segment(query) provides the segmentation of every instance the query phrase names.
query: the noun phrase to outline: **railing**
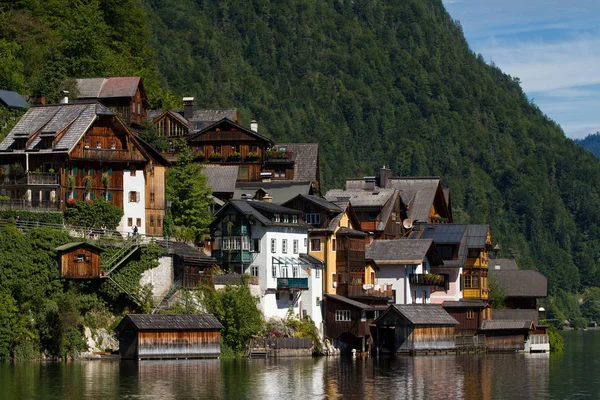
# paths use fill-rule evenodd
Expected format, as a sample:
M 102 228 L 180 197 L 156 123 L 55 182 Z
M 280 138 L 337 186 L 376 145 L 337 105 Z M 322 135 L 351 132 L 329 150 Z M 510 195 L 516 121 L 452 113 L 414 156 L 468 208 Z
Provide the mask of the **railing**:
M 348 285 L 347 296 L 351 298 L 360 298 L 367 297 L 382 298 L 386 298 L 390 299 L 394 297 L 393 296 L 392 285 L 377 285 L 368 284 L 364 285 Z
M 215 285 L 238 284 L 246 284 L 258 285 L 258 277 L 254 276 L 235 274 L 228 274 L 224 275 L 213 275 L 213 281 Z
M 410 274 L 409 277 L 409 283 L 412 285 L 416 285 L 433 286 L 441 288 L 444 290 L 449 290 L 449 274 L 428 274 Z M 436 276 L 441 278 L 435 278 Z
M 546 334 L 534 334 L 529 336 L 531 346 L 532 345 L 548 344 L 549 342 L 549 336 Z
M 291 289 L 304 290 L 308 290 L 308 278 L 277 278 L 277 289 Z
M 81 152 L 73 157 L 75 159 L 98 160 L 99 161 L 135 161 L 144 159 L 142 155 L 138 153 L 133 150 L 109 149 L 97 149 L 85 148 L 82 155 Z
M 488 268 L 489 260 L 487 257 L 477 257 L 475 258 L 467 258 L 465 264 L 465 268 Z
M 256 348 L 267 349 L 269 348 L 274 349 L 309 349 L 313 347 L 313 341 L 309 338 L 273 338 L 271 339 L 250 339 L 248 346 L 252 349 L 258 349 Z
M 212 250 L 211 256 L 219 261 L 223 262 L 238 263 L 251 263 L 251 255 L 249 250 Z
M 455 336 L 455 345 L 458 347 L 482 346 L 486 344 L 486 336 L 484 335 L 478 335 L 474 336 Z
M 295 154 L 291 151 L 273 151 L 271 152 L 267 152 L 266 156 L 267 158 L 267 162 L 272 163 L 284 163 L 293 161 L 295 158 Z
M 472 288 L 465 288 L 467 289 L 463 289 L 463 298 L 468 299 L 488 299 L 488 292 L 483 290 L 484 289 Z
M 1 182 L 1 184 L 6 186 L 15 185 L 59 185 L 59 174 L 53 173 L 46 173 L 30 172 L 26 174 L 19 176 L 8 176 L 4 178 Z
M 7 210 L 27 210 L 44 211 L 48 211 L 57 212 L 61 210 L 61 203 L 57 201 L 44 201 L 34 200 L 30 201 L 21 199 L 11 199 L 9 200 L 0 200 L 0 209 Z

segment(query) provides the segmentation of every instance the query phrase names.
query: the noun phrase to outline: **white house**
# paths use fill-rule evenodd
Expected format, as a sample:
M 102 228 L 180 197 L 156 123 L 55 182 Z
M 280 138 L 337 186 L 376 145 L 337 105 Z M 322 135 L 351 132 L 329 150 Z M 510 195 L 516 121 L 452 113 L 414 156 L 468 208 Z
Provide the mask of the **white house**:
M 146 234 L 146 227 L 145 223 L 146 219 L 145 178 L 144 170 L 140 169 L 136 170 L 134 165 L 128 169 L 124 169 L 123 174 L 123 216 L 117 229 L 123 232 L 132 231 L 133 226 L 137 226 L 139 234 Z
M 376 280 L 376 285 L 392 285 L 394 296 L 394 303 L 399 304 L 426 304 L 430 303 L 432 290 L 445 290 L 446 276 L 431 273 L 431 267 L 444 265 L 431 239 L 418 239 L 412 240 L 400 239 L 398 240 L 375 240 L 365 250 L 365 258 L 374 264 L 378 269 Z
M 308 255 L 308 226 L 302 220 L 300 211 L 262 201 L 231 200 L 215 214 L 215 221 L 211 224 L 214 240 L 212 255 L 224 270 L 241 273 L 246 273 L 257 277 L 261 291 L 260 307 L 266 318 L 275 317 L 283 318 L 290 312 L 301 317 L 305 315 L 310 316 L 321 331 L 322 324 L 321 302 L 322 296 L 322 262 Z

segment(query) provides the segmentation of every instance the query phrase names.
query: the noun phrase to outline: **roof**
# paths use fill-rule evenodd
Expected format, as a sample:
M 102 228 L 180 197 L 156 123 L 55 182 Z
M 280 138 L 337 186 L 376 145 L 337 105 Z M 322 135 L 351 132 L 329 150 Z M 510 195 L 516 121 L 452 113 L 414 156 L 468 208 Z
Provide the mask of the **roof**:
M 156 330 L 169 331 L 173 330 L 178 331 L 184 331 L 220 330 L 224 328 L 214 315 L 210 314 L 128 314 L 120 323 L 116 330 L 121 330 L 122 325 L 127 322 L 131 322 L 134 327 L 141 331 Z
M 504 292 L 505 297 L 532 297 L 534 298 L 547 297 L 548 293 L 548 282 L 546 277 L 538 271 L 532 270 L 513 270 L 509 269 L 505 270 L 498 270 L 489 268 L 488 273 L 491 279 L 496 281 Z
M 449 308 L 485 308 L 487 305 L 487 303 L 481 300 L 468 300 L 462 299 L 458 301 L 444 301 L 441 306 L 446 309 Z
M 205 165 L 202 170 L 203 175 L 206 176 L 208 185 L 211 189 L 213 193 L 234 193 L 238 174 L 239 166 Z
M 168 159 L 163 156 L 160 152 L 149 143 L 136 134 L 135 138 L 140 144 L 154 159 L 158 164 L 165 166 L 171 166 L 172 164 Z M 134 129 L 130 128 L 133 133 Z
M 153 122 L 164 114 L 170 115 L 171 116 L 185 126 L 188 127 L 189 121 L 182 115 L 180 111 L 176 110 L 147 110 L 147 121 Z
M 489 270 L 499 270 L 497 269 L 506 270 L 517 270 L 518 268 L 516 261 L 513 259 L 491 259 L 489 262 Z
M 301 253 L 298 257 L 304 260 L 316 267 L 322 267 L 324 262 L 318 258 L 306 253 Z
M 420 237 L 421 239 L 432 238 L 437 244 L 459 244 L 467 231 L 468 224 L 430 224 L 421 226 L 423 232 Z
M 264 136 L 260 135 L 256 132 L 249 129 L 243 126 L 228 118 L 224 118 L 210 125 L 205 126 L 205 127 L 193 134 L 192 133 L 188 139 L 188 142 L 192 142 L 201 141 L 201 136 L 208 132 L 210 132 L 219 128 L 225 124 L 228 124 L 240 131 L 250 136 L 252 136 L 258 139 L 266 142 L 271 145 L 273 145 L 273 141 L 271 139 Z
M 534 325 L 533 321 L 528 319 L 519 319 L 501 320 L 494 319 L 490 320 L 483 320 L 480 330 L 484 331 L 501 330 L 526 330 L 533 329 Z
M 237 108 L 203 108 L 199 109 L 194 109 L 192 117 L 190 120 L 190 129 L 203 129 L 208 126 L 215 122 L 219 121 L 226 118 L 232 121 L 237 121 Z M 196 127 L 197 123 L 202 123 L 200 127 Z
M 89 103 L 87 104 L 65 104 L 36 106 L 29 108 L 19 121 L 0 144 L 0 151 L 24 152 L 28 150 L 34 150 L 38 153 L 57 153 L 70 151 L 79 141 L 95 120 L 100 116 L 115 115 L 111 110 L 99 103 Z M 64 132 L 53 148 L 39 148 L 41 139 L 39 135 L 31 140 L 26 149 L 14 149 L 14 143 L 16 138 L 30 139 L 33 135 L 38 133 L 55 136 L 60 132 Z
M 23 98 L 19 93 L 12 91 L 4 90 L 0 90 L 0 104 L 6 107 L 11 108 L 24 108 L 29 107 L 29 103 L 23 99 Z
M 358 189 L 347 190 L 333 189 L 326 193 L 325 198 L 330 201 L 334 202 L 345 201 L 349 200 L 353 207 L 382 207 L 391 199 L 394 194 L 395 190 L 391 189 L 377 189 L 373 191 L 369 191 Z
M 485 248 L 486 244 L 487 235 L 489 231 L 489 225 L 483 225 L 469 224 L 468 227 L 467 248 L 472 248 L 481 249 Z
M 493 320 L 524 320 L 533 321 L 537 326 L 539 318 L 539 314 L 538 310 L 534 309 L 493 309 Z
M 250 206 L 261 211 L 265 211 L 271 213 L 288 214 L 297 215 L 301 215 L 302 213 L 301 211 L 275 204 L 262 201 L 246 201 Z
M 375 240 L 370 245 L 365 248 L 365 258 L 373 260 L 378 264 L 421 264 L 427 255 L 432 265 L 440 265 L 442 262 L 431 239 L 416 239 L 412 240 L 400 239 L 394 240 Z
M 197 249 L 183 242 L 171 241 L 159 241 L 159 246 L 169 254 L 172 254 L 181 259 L 185 265 L 202 266 L 212 266 L 216 264 L 216 260 L 213 258 L 208 256 Z
M 128 77 L 112 77 L 90 78 L 81 78 L 76 80 L 77 82 L 79 93 L 79 99 L 88 99 L 125 98 L 130 98 L 134 96 L 140 84 L 141 78 L 138 76 L 130 76 Z
M 373 322 L 376 324 L 389 312 L 397 312 L 409 321 L 412 325 L 455 325 L 459 323 L 451 316 L 438 304 L 415 304 L 403 305 L 395 304 L 397 305 L 392 305 Z
M 280 222 L 274 222 L 263 213 L 271 213 L 299 215 L 302 212 L 278 205 L 261 201 L 234 200 L 230 200 L 226 205 L 219 209 L 215 215 L 216 217 L 230 206 L 236 209 L 245 216 L 253 218 L 264 226 L 279 226 L 284 227 L 297 226 L 305 228 L 307 226 L 299 219 L 296 223 L 289 221 L 288 223 Z M 219 220 L 215 218 L 212 224 L 214 224 Z
M 273 203 L 278 204 L 282 204 L 286 202 L 300 194 L 310 195 L 312 187 L 311 182 L 300 182 L 287 180 L 285 181 L 258 182 L 237 182 L 233 198 L 236 199 L 241 199 L 243 195 L 250 194 L 253 198 L 257 191 L 261 189 L 270 195 L 273 199 Z
M 374 307 L 370 305 L 356 301 L 340 295 L 332 294 L 325 294 L 324 297 L 332 299 L 341 302 L 360 309 L 363 310 L 369 310 L 374 309 Z
M 434 203 L 435 197 L 437 192 L 440 187 L 440 179 L 437 177 L 424 177 L 412 178 L 390 177 L 386 187 L 400 190 L 401 198 L 407 206 L 407 216 L 414 221 L 426 222 L 429 218 L 431 207 Z
M 336 231 L 336 235 L 347 236 L 355 236 L 364 237 L 368 235 L 365 232 L 352 229 L 345 227 L 341 227 Z
M 327 210 L 329 212 L 340 212 L 340 213 L 344 211 L 344 209 L 334 203 L 327 200 L 321 197 L 313 195 L 304 194 L 300 194 L 285 203 L 287 203 L 298 198 L 303 199 L 312 203 L 323 209 Z
M 318 143 L 298 144 L 300 143 L 290 143 L 286 144 L 279 144 L 274 146 L 276 149 L 283 148 L 293 153 L 295 157 L 294 168 L 294 181 L 305 181 L 318 182 L 319 178 L 318 171 L 319 167 L 318 162 Z
M 71 242 L 73 243 L 68 243 L 60 246 L 55 249 L 56 251 L 60 252 L 69 251 L 69 250 L 81 247 L 86 247 L 95 249 L 99 251 L 105 251 L 100 247 L 95 245 L 87 242 Z

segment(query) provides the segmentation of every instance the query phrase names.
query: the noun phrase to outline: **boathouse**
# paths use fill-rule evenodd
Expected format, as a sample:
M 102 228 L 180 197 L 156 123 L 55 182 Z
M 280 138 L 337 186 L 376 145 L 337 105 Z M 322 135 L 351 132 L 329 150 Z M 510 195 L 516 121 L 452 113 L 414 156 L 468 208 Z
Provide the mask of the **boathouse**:
M 89 243 L 81 242 L 69 243 L 56 248 L 59 258 L 60 278 L 77 279 L 91 279 L 104 277 L 100 267 L 100 253 L 104 250 L 99 247 Z
M 536 330 L 533 320 L 523 320 L 516 319 L 512 320 L 486 320 L 482 322 L 480 332 L 486 335 L 487 352 L 513 352 L 525 350 L 525 342 L 527 341 L 530 331 Z
M 440 305 L 422 304 L 400 305 L 392 305 L 377 318 L 374 322 L 375 327 L 371 328 L 374 338 L 377 352 L 406 353 L 414 354 L 421 351 L 438 350 L 455 350 L 455 326 L 459 323 L 445 311 Z
M 122 359 L 164 359 L 173 358 L 177 359 L 198 358 L 218 358 L 220 354 L 220 332 L 223 327 L 213 314 L 128 314 L 120 323 L 117 328 L 119 335 L 119 352 Z

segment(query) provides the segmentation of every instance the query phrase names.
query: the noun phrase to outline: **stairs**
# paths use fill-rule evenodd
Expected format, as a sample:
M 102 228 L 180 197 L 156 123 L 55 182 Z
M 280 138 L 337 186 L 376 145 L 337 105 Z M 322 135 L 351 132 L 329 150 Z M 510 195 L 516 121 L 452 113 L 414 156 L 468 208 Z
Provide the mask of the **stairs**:
M 130 257 L 140 248 L 138 241 L 136 239 L 130 238 L 125 243 L 123 247 L 116 253 L 112 257 L 101 262 L 102 269 L 106 272 L 106 276 L 109 276 L 112 272 L 126 261 Z
M 155 314 L 161 311 L 161 310 L 169 307 L 169 302 L 173 297 L 179 290 L 181 287 L 181 281 L 177 281 L 173 283 L 173 284 L 169 289 L 167 293 L 162 299 L 158 305 L 152 310 L 152 314 Z

